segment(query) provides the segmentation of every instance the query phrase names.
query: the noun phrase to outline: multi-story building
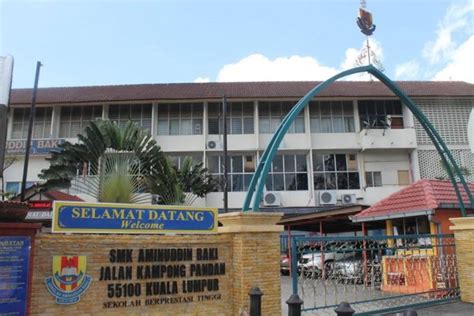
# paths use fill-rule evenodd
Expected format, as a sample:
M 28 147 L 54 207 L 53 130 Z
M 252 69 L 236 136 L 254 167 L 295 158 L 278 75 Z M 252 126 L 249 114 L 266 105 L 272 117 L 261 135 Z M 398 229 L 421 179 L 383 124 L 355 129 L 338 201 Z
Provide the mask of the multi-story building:
M 224 94 L 228 101 L 228 146 L 230 159 L 229 178 L 229 207 L 240 208 L 258 160 L 283 117 L 300 98 L 318 83 L 312 82 L 251 82 L 237 83 L 144 84 L 140 85 L 46 88 L 39 89 L 33 136 L 33 149 L 29 167 L 28 182 L 36 182 L 41 169 L 48 167 L 47 151 L 63 140 L 77 141 L 76 136 L 88 122 L 96 118 L 110 119 L 121 123 L 131 120 L 148 129 L 163 150 L 179 165 L 185 156 L 191 156 L 197 161 L 204 161 L 211 173 L 218 177 L 223 176 L 221 101 Z M 261 206 L 280 206 L 286 208 L 314 207 L 345 203 L 371 204 L 419 178 L 430 178 L 443 176 L 440 159 L 429 139 L 408 109 L 381 82 L 356 82 L 342 81 L 334 84 L 307 105 L 296 119 L 282 142 L 267 179 L 265 195 L 270 195 Z M 469 150 L 467 139 L 467 122 L 474 103 L 474 85 L 462 82 L 399 82 L 400 87 L 414 100 L 437 128 L 461 165 L 474 172 L 474 156 Z M 7 153 L 16 154 L 24 152 L 32 90 L 28 89 L 14 89 L 12 93 L 8 134 Z M 19 192 L 23 164 L 22 155 L 5 172 L 6 190 Z M 222 207 L 223 193 L 214 191 L 195 204 Z

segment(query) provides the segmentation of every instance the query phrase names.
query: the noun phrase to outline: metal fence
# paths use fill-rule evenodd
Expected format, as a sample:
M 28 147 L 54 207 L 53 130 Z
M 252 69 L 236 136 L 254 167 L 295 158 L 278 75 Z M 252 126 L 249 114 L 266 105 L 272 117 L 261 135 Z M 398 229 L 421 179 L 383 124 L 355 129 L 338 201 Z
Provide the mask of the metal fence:
M 284 235 L 280 235 L 280 253 L 283 254 L 288 254 L 289 243 L 289 239 L 296 237 L 305 237 L 305 235 L 301 234 L 298 234 L 294 235 L 290 235 L 292 236 Z
M 454 235 L 404 235 L 402 236 L 340 237 L 292 237 L 291 262 L 293 294 L 298 294 L 303 301 L 302 312 L 311 315 L 334 315 L 334 309 L 342 302 L 348 302 L 358 315 L 393 312 L 412 307 L 419 307 L 459 300 L 459 288 L 457 274 Z

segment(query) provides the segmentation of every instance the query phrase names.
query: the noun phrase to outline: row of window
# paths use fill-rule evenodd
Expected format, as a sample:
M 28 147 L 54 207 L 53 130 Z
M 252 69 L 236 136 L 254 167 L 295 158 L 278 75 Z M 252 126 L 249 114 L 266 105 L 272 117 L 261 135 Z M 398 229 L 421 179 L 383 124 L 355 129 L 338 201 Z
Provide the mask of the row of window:
M 158 104 L 158 114 L 157 135 L 203 135 L 203 103 L 172 103 L 172 104 Z M 311 101 L 309 105 L 310 129 L 312 133 L 350 133 L 355 132 L 353 103 L 349 101 Z M 397 100 L 360 100 L 358 104 L 361 128 L 403 128 L 403 120 L 401 103 Z M 91 121 L 102 117 L 102 106 L 69 106 L 61 107 L 59 133 L 59 137 L 64 138 L 75 137 Z M 251 134 L 255 133 L 254 122 L 254 102 L 229 102 L 227 110 L 227 133 L 232 134 Z M 258 106 L 259 126 L 259 132 L 265 134 L 271 134 L 275 132 L 283 119 L 293 107 L 295 103 L 287 101 L 261 101 Z M 108 117 L 121 125 L 130 120 L 147 129 L 151 129 L 152 115 L 152 104 L 124 104 L 109 106 Z M 33 138 L 47 138 L 51 136 L 52 107 L 36 108 Z M 15 108 L 13 114 L 11 139 L 25 139 L 27 133 L 30 108 Z M 209 134 L 222 134 L 223 130 L 222 115 L 222 103 L 208 103 L 208 118 Z M 302 110 L 297 116 L 289 129 L 287 133 L 305 133 L 304 114 Z
M 360 181 L 356 154 L 322 154 L 314 152 L 312 161 L 314 190 L 343 190 L 360 189 Z M 309 186 L 307 155 L 303 154 L 277 154 L 274 158 L 266 182 L 266 191 L 301 191 L 308 190 Z M 228 157 L 228 191 L 246 191 L 256 168 L 256 154 L 237 155 L 231 153 Z M 223 155 L 208 155 L 207 160 L 207 167 L 218 183 L 217 191 L 222 191 L 224 187 L 224 160 Z M 382 186 L 382 179 L 380 171 L 365 172 L 366 187 L 377 187 Z M 179 167 L 185 156 L 191 156 L 194 162 L 202 162 L 202 155 L 195 154 L 189 155 L 184 154 L 176 155 L 169 155 L 170 161 Z M 410 183 L 408 170 L 398 170 L 399 185 L 406 185 Z
M 339 190 L 360 189 L 360 182 L 356 154 L 321 154 L 313 153 L 313 181 L 315 190 Z M 274 157 L 266 182 L 266 191 L 303 191 L 308 190 L 307 157 L 303 154 L 279 154 Z M 241 155 L 230 154 L 228 158 L 228 190 L 233 192 L 246 191 L 254 174 L 256 166 L 256 156 L 251 154 Z M 222 155 L 212 155 L 207 158 L 209 172 L 214 176 L 218 185 L 215 191 L 223 191 L 224 185 L 224 159 Z M 185 157 L 191 157 L 194 163 L 202 163 L 202 155 L 197 153 L 190 154 L 168 154 L 169 161 L 180 169 Z M 371 171 L 365 173 L 366 187 L 382 187 L 381 171 Z M 410 184 L 408 170 L 398 170 L 398 181 L 401 186 Z M 6 182 L 6 191 L 17 195 L 20 190 L 20 182 Z M 87 170 L 81 170 L 80 174 L 88 174 Z M 27 182 L 27 187 L 31 186 L 34 182 Z

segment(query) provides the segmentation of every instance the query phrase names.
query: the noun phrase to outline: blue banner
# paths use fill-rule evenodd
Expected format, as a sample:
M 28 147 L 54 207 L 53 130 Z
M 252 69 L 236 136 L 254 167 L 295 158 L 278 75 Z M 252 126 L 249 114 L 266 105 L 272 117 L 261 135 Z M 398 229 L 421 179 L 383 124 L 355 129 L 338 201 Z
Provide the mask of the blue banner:
M 49 154 L 52 149 L 56 149 L 58 145 L 63 143 L 66 141 L 63 139 L 37 139 L 31 141 L 30 154 L 33 155 L 45 155 Z M 6 154 L 13 155 L 20 155 L 25 153 L 26 147 L 26 140 L 10 140 L 6 142 Z
M 150 234 L 179 233 L 217 233 L 217 209 L 213 208 L 201 208 L 173 206 L 101 203 L 69 202 L 55 201 L 53 208 L 53 232 L 71 232 L 88 233 L 92 232 L 101 233 L 122 233 L 126 234 L 135 233 L 141 234 L 146 233 Z
M 7 315 L 11 316 L 26 315 L 26 309 L 28 293 L 28 280 L 29 262 L 31 246 L 30 238 L 21 236 L 7 237 L 0 236 L 0 315 Z

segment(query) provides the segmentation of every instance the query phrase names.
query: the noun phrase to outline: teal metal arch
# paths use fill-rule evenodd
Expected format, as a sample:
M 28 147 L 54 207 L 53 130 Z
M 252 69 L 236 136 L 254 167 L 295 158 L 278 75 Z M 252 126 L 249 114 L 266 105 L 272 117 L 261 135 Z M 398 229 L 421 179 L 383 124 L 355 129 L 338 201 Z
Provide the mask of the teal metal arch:
M 460 207 L 463 216 L 466 216 L 466 208 L 455 176 L 457 176 L 467 195 L 469 200 L 470 208 L 474 207 L 474 200 L 470 190 L 458 165 L 444 142 L 437 131 L 427 118 L 410 98 L 391 80 L 384 74 L 373 66 L 369 65 L 367 66 L 357 67 L 342 72 L 321 83 L 308 92 L 305 96 L 301 98 L 284 118 L 276 131 L 259 161 L 256 171 L 250 182 L 248 191 L 244 200 L 243 211 L 250 211 L 250 203 L 253 203 L 252 210 L 257 212 L 261 200 L 265 183 L 271 164 L 284 136 L 292 123 L 297 116 L 312 99 L 328 86 L 337 80 L 346 76 L 358 73 L 367 72 L 373 75 L 386 85 L 391 91 L 395 93 L 414 115 L 429 136 L 441 157 L 443 163 L 446 167 L 449 178 L 455 190 Z

